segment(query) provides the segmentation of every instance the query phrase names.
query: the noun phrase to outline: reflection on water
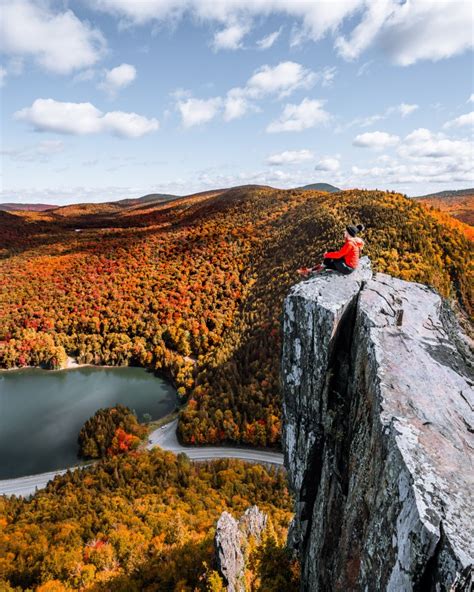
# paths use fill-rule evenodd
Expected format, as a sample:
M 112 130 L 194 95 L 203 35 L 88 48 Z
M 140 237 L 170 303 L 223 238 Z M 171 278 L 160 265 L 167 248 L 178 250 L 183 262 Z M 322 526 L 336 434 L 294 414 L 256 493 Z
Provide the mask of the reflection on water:
M 84 422 L 100 408 L 112 406 L 118 403 L 126 405 L 135 410 L 141 422 L 145 413 L 149 413 L 153 419 L 163 417 L 174 409 L 176 402 L 175 390 L 163 380 L 139 368 L 87 368 L 53 372 L 36 369 L 29 369 L 0 373 L 0 479 L 18 477 L 66 467 L 77 463 L 77 436 Z

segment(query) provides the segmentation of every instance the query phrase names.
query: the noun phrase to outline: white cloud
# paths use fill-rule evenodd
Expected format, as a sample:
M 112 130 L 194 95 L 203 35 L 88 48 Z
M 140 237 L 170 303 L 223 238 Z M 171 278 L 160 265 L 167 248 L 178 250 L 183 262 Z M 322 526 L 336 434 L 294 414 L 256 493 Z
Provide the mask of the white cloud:
M 409 115 L 418 109 L 420 107 L 416 104 L 412 104 L 402 103 L 397 107 L 397 109 L 403 118 Z
M 132 65 L 124 63 L 123 64 L 105 72 L 103 81 L 100 83 L 99 87 L 113 97 L 120 90 L 131 84 L 136 79 L 136 68 Z
M 370 180 L 376 185 L 418 184 L 422 183 L 426 185 L 443 183 L 449 186 L 474 182 L 474 172 L 472 168 L 473 142 L 465 139 L 454 140 L 441 133 L 436 133 L 424 128 L 419 128 L 407 135 L 397 148 L 398 159 L 387 155 L 382 155 L 377 159 L 378 163 L 375 167 L 363 167 L 353 166 L 352 170 L 355 180 L 360 179 Z
M 387 19 L 380 33 L 380 46 L 385 49 L 394 62 L 399 65 L 408 66 L 420 60 L 438 61 L 459 54 L 473 46 L 473 37 L 472 33 L 473 17 L 472 3 L 468 0 L 419 0 L 400 4 L 392 1 L 392 7 L 388 9 Z
M 474 111 L 471 111 L 445 123 L 443 127 L 446 129 L 459 127 L 470 126 L 470 127 L 474 126 Z
M 242 38 L 248 33 L 249 29 L 247 25 L 240 23 L 235 23 L 216 33 L 215 33 L 213 41 L 213 48 L 216 50 L 224 49 L 231 50 L 235 50 L 242 47 Z
M 276 95 L 280 99 L 289 95 L 299 89 L 306 89 L 310 87 L 319 79 L 329 81 L 334 77 L 335 68 L 324 69 L 320 72 L 314 72 L 297 63 L 289 61 L 279 63 L 275 66 L 265 65 L 255 71 L 243 87 L 236 87 L 229 90 L 225 97 L 216 97 L 209 99 L 197 99 L 190 97 L 188 92 L 180 90 L 173 94 L 177 101 L 177 108 L 181 112 L 184 128 L 210 121 L 220 113 L 223 106 L 223 120 L 228 121 L 240 118 L 250 111 L 260 111 L 255 102 L 271 95 Z
M 468 99 L 467 102 L 471 102 L 474 103 L 474 93 L 472 93 Z
M 0 66 L 0 87 L 4 86 L 6 77 L 7 77 L 7 70 L 2 66 Z
M 289 164 L 296 164 L 308 161 L 314 159 L 314 154 L 312 151 L 305 149 L 300 150 L 290 151 L 285 151 L 280 153 L 269 156 L 266 161 L 269 165 L 273 166 L 277 166 Z
M 8 2 L 2 1 L 1 5 L 3 25 L 0 45 L 3 52 L 17 57 L 26 56 L 30 57 L 47 70 L 61 74 L 68 74 L 72 71 L 90 66 L 97 62 L 104 52 L 105 46 L 105 40 L 100 31 L 77 18 L 70 9 L 63 12 L 53 12 L 45 2 L 32 2 L 28 0 L 12 0 Z
M 109 12 L 130 23 L 139 24 L 152 20 L 158 21 L 169 20 L 175 22 L 188 12 L 195 17 L 197 22 L 218 22 L 222 24 L 245 21 L 249 22 L 258 17 L 276 14 L 285 15 L 294 19 L 292 46 L 307 40 L 316 41 L 327 35 L 335 37 L 335 47 L 344 59 L 355 59 L 371 47 L 384 51 L 395 64 L 406 66 L 421 60 L 435 61 L 456 55 L 472 47 L 472 28 L 473 18 L 472 3 L 468 0 L 412 0 L 408 2 L 397 0 L 348 0 L 328 1 L 290 0 L 170 0 L 152 0 L 132 2 L 128 0 L 89 0 L 91 7 Z M 345 36 L 341 34 L 342 27 L 346 22 L 352 27 Z
M 254 106 L 250 104 L 248 100 L 238 92 L 234 93 L 230 91 L 225 99 L 225 103 L 224 120 L 229 121 L 240 118 L 246 114 L 250 109 L 257 110 Z
M 389 134 L 385 132 L 376 131 L 374 132 L 367 132 L 356 136 L 353 141 L 354 146 L 370 148 L 378 150 L 384 149 L 384 148 L 396 145 L 400 141 L 398 136 Z
M 272 122 L 267 126 L 266 131 L 270 133 L 283 132 L 300 131 L 320 125 L 328 122 L 331 116 L 328 112 L 323 109 L 324 101 L 305 98 L 300 104 L 286 104 L 281 115 L 278 119 Z
M 159 129 L 159 123 L 157 119 L 150 119 L 132 112 L 113 111 L 107 113 L 102 117 L 103 127 L 104 131 L 109 131 L 115 135 L 126 138 L 137 138 Z
M 268 49 L 273 46 L 280 36 L 282 31 L 282 27 L 280 27 L 280 29 L 269 34 L 256 42 L 259 49 L 264 50 Z
M 394 0 L 378 0 L 375 2 L 369 2 L 365 13 L 360 23 L 353 29 L 348 40 L 341 36 L 337 37 L 335 45 L 338 50 L 340 55 L 347 60 L 352 60 L 356 58 L 371 45 L 394 7 Z
M 54 132 L 64 134 L 82 135 L 98 133 L 110 133 L 121 137 L 132 138 L 140 137 L 148 133 L 158 130 L 159 126 L 158 120 L 146 118 L 135 113 L 127 113 L 118 111 L 103 113 L 90 103 L 80 103 L 60 102 L 53 99 L 36 99 L 31 106 L 17 111 L 14 115 L 15 119 L 25 121 L 31 124 L 35 130 Z
M 298 89 L 307 89 L 314 85 L 317 79 L 316 74 L 298 63 L 290 61 L 284 61 L 273 67 L 265 65 L 256 71 L 247 82 L 244 93 L 253 98 L 258 98 L 270 94 L 278 94 L 280 98 L 287 96 Z
M 222 100 L 219 96 L 205 100 L 201 99 L 189 98 L 185 100 L 178 101 L 177 107 L 181 115 L 183 127 L 187 128 L 209 122 L 217 115 L 222 105 Z
M 398 150 L 399 155 L 403 157 L 438 159 L 442 158 L 457 159 L 472 159 L 473 149 L 473 144 L 466 140 L 453 140 L 441 133 L 434 133 L 425 128 L 418 128 L 406 136 L 403 143 Z
M 338 159 L 330 157 L 325 157 L 318 161 L 315 166 L 315 170 L 319 171 L 328 172 L 334 172 L 340 170 L 340 163 Z

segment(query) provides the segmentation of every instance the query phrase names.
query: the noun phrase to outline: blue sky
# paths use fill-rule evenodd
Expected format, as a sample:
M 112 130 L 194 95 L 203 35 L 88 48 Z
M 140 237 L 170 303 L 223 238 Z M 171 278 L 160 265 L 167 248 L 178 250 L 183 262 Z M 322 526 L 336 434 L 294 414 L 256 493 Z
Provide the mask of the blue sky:
M 313 182 L 328 182 L 339 186 L 393 189 L 411 195 L 473 186 L 473 4 L 458 0 L 376 0 L 313 1 L 303 0 L 119 0 L 0 0 L 2 11 L 0 79 L 2 83 L 2 201 L 26 201 L 56 203 L 118 199 L 153 192 L 186 194 L 205 189 L 249 183 L 269 184 L 278 187 L 293 187 Z

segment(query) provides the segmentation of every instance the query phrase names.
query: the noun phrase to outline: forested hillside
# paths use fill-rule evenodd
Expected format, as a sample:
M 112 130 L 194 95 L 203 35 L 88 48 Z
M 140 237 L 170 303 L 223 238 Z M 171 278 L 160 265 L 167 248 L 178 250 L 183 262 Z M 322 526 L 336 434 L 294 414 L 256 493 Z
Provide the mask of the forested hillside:
M 472 244 L 456 227 L 443 223 L 438 216 L 412 200 L 397 194 L 374 191 L 345 191 L 333 195 L 305 190 L 277 190 L 265 187 L 244 187 L 180 198 L 168 203 L 111 208 L 110 204 L 62 208 L 60 212 L 25 212 L 13 214 L 0 212 L 1 248 L 1 293 L 0 364 L 5 367 L 39 364 L 54 368 L 63 364 L 67 353 L 80 361 L 97 364 L 139 364 L 171 376 L 187 406 L 180 415 L 179 433 L 187 443 L 235 442 L 278 447 L 280 435 L 280 393 L 279 376 L 281 303 L 290 285 L 299 279 L 294 272 L 299 266 L 316 262 L 325 251 L 340 246 L 345 225 L 351 222 L 365 223 L 366 251 L 377 270 L 435 286 L 444 296 L 455 299 L 466 313 L 473 313 L 472 280 L 468 266 L 472 258 Z
M 85 590 L 93 592 L 223 591 L 214 572 L 213 539 L 216 520 L 224 510 L 239 514 L 255 503 L 270 516 L 271 524 L 263 544 L 252 550 L 247 574 L 253 590 L 265 592 L 293 592 L 297 571 L 285 549 L 287 527 L 290 519 L 292 506 L 283 472 L 229 460 L 194 465 L 183 455 L 177 456 L 156 449 L 148 453 L 130 453 L 126 458 L 118 457 L 101 463 L 83 473 L 79 471 L 57 478 L 30 501 L 0 498 L 0 591 L 5 592 L 32 590 L 39 592 L 65 592 L 69 590 Z M 280 585 L 278 591 L 271 586 L 277 574 Z
M 463 223 L 470 226 L 474 226 L 474 189 L 444 191 L 414 198 L 424 204 L 449 215 Z M 474 230 L 470 236 L 474 239 Z

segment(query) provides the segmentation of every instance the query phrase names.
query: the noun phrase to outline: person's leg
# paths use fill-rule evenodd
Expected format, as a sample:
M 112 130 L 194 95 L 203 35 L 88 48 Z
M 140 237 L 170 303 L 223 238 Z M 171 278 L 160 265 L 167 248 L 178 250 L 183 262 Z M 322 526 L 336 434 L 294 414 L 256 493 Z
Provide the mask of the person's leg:
M 339 258 L 341 259 L 336 259 L 334 260 L 335 264 L 335 269 L 339 272 L 345 275 L 348 275 L 354 271 L 351 267 L 346 264 L 345 263 L 343 258 Z
M 324 258 L 323 261 L 323 266 L 327 269 L 337 270 L 336 269 L 335 262 L 338 260 L 331 258 Z

